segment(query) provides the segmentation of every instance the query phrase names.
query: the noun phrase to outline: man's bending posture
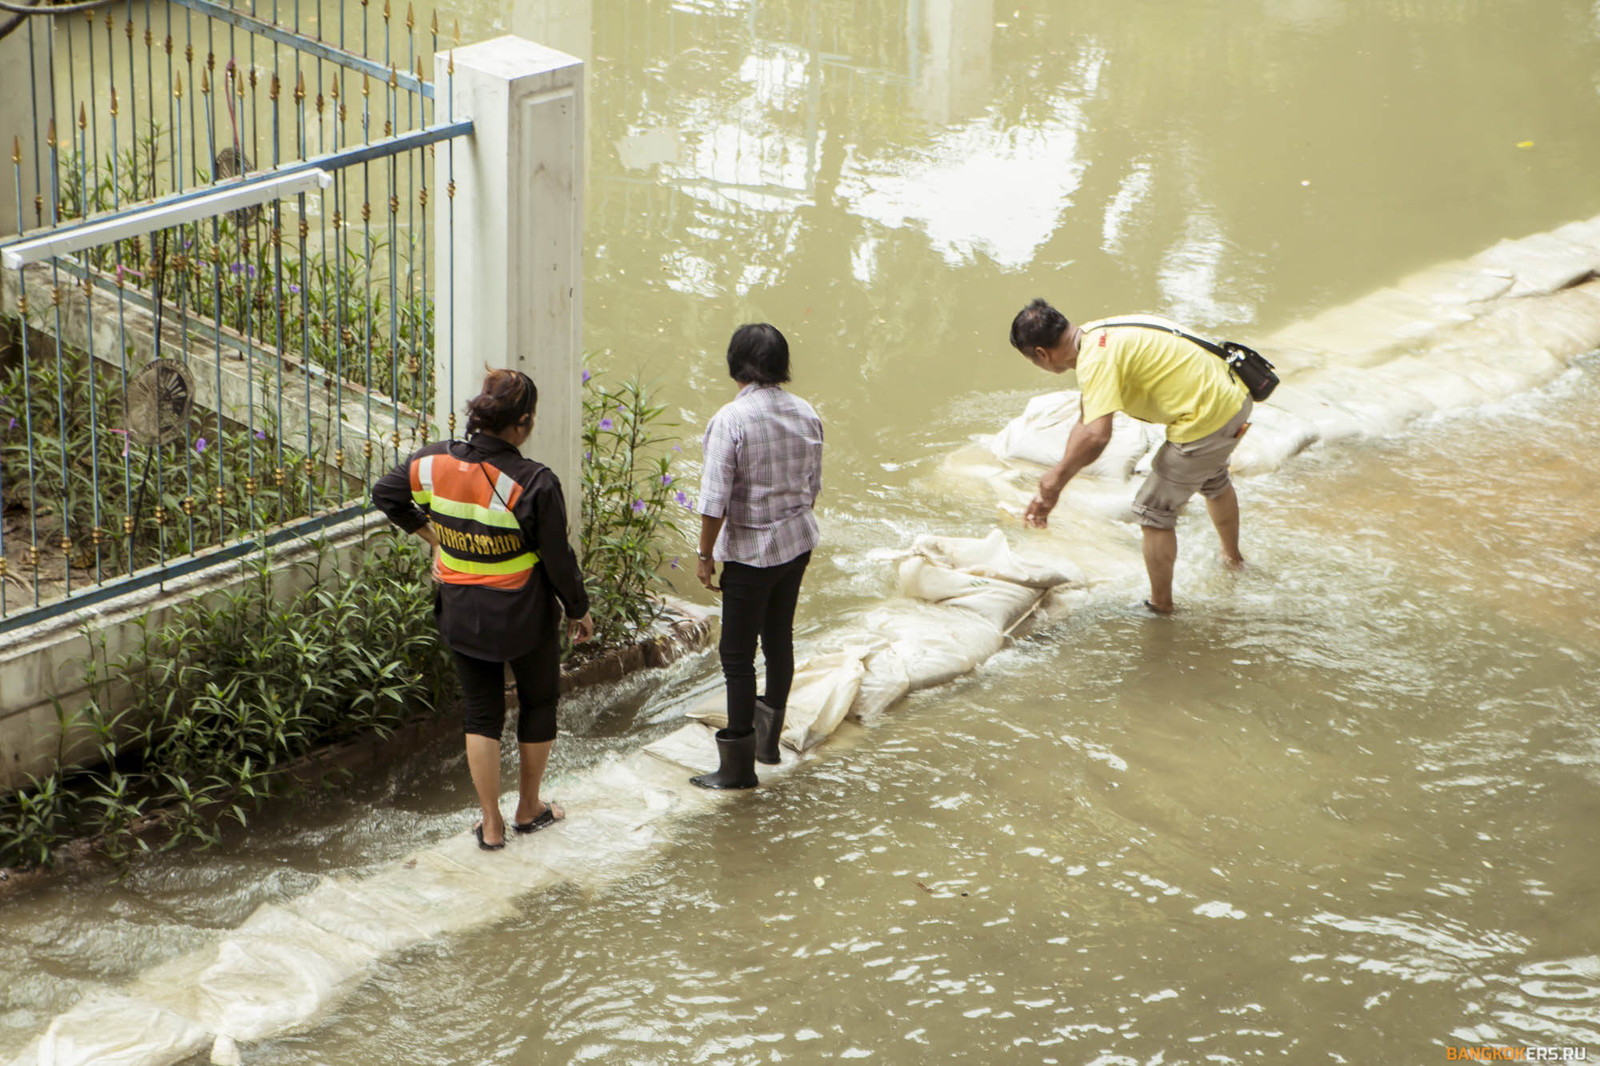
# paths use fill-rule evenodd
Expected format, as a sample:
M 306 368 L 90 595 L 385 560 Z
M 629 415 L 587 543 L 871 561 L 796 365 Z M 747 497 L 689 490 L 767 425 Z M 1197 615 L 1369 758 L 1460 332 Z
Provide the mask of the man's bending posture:
M 1042 529 L 1068 481 L 1101 454 L 1112 436 L 1112 414 L 1118 410 L 1144 422 L 1166 425 L 1166 440 L 1154 457 L 1152 470 L 1132 504 L 1143 531 L 1143 554 L 1152 590 L 1146 606 L 1159 613 L 1173 612 L 1172 581 L 1177 552 L 1176 513 L 1197 490 L 1206 498 L 1208 513 L 1219 535 L 1224 563 L 1233 570 L 1245 565 L 1239 549 L 1239 508 L 1229 474 L 1229 458 L 1248 426 L 1253 404 L 1244 385 L 1235 379 L 1222 359 L 1164 328 L 1174 324 L 1152 316 L 1128 316 L 1075 326 L 1045 301 L 1037 298 L 1014 317 L 1010 342 L 1038 368 L 1057 374 L 1076 369 L 1081 392 L 1081 420 L 1071 429 L 1063 459 L 1041 476 L 1038 493 L 1025 511 L 1024 522 Z

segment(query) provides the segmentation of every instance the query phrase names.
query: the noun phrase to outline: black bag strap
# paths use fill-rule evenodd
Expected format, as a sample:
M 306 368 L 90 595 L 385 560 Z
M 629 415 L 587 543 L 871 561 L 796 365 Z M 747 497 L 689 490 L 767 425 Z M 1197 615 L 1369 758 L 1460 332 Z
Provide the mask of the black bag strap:
M 496 482 L 489 476 L 485 467 L 486 459 L 474 460 L 466 457 L 465 461 L 475 462 L 491 488 L 492 492 L 499 503 L 510 513 L 510 508 L 499 492 Z M 472 447 L 470 441 L 451 441 L 449 454 L 454 457 L 453 447 L 454 443 L 461 443 L 470 451 Z
M 1131 326 L 1153 329 L 1170 333 L 1191 342 L 1228 362 L 1228 354 L 1225 349 L 1215 343 L 1190 334 L 1179 328 L 1151 322 L 1123 321 L 1105 321 L 1094 324 L 1094 328 L 1126 327 Z

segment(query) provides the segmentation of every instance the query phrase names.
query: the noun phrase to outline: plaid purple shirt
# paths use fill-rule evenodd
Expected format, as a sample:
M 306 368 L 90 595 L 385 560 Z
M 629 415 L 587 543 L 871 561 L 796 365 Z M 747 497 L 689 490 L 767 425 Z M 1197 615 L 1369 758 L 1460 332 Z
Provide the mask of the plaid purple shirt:
M 820 538 L 812 507 L 821 489 L 822 423 L 809 403 L 777 386 L 747 385 L 711 419 L 704 436 L 704 461 L 698 510 L 701 515 L 726 519 L 713 551 L 714 560 L 763 567 L 781 565 L 816 547 Z

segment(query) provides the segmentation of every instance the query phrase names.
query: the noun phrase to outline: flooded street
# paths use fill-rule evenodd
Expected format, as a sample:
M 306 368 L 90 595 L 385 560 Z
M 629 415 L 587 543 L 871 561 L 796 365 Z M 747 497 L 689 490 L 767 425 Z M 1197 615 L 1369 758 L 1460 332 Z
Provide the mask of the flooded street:
M 1389 435 L 1323 445 L 1240 487 L 1248 573 L 1225 574 L 1201 507 L 1181 520 L 1176 618 L 1142 612 L 1143 573 L 1098 589 L 1087 607 L 865 727 L 848 723 L 811 764 L 674 826 L 668 846 L 600 883 L 518 898 L 511 921 L 388 956 L 317 1029 L 244 1048 L 254 1064 L 807 1062 L 833 1060 L 1142 1064 L 1284 1062 L 1432 1064 L 1465 1044 L 1600 1047 L 1600 357 L 1591 355 L 1546 388 L 1413 422 Z M 735 324 L 768 319 L 789 335 L 797 391 L 827 423 L 823 535 L 799 608 L 800 652 L 895 590 L 882 556 L 923 532 L 1029 540 L 1017 522 L 941 481 L 940 460 L 1056 386 L 1004 343 L 1012 314 L 1039 295 L 1077 321 L 1145 309 L 1247 341 L 1438 263 L 1600 212 L 1600 9 L 1584 0 L 1510 6 L 1461 0 L 1263 0 L 1258 4 L 871 0 L 863 2 L 519 2 L 462 14 L 463 40 L 515 31 L 582 54 L 590 63 L 585 341 L 601 371 L 653 378 L 696 460 L 699 427 L 732 393 L 720 354 Z M 87 880 L 0 907 L 0 1050 L 22 1045 L 90 988 L 118 984 L 334 872 L 361 873 L 471 825 L 468 777 L 455 741 L 409 760 L 386 779 L 268 816 L 218 850 L 144 858 L 120 884 Z M 570 777 L 676 727 L 685 703 L 720 682 L 714 655 L 567 705 L 552 765 L 554 798 Z

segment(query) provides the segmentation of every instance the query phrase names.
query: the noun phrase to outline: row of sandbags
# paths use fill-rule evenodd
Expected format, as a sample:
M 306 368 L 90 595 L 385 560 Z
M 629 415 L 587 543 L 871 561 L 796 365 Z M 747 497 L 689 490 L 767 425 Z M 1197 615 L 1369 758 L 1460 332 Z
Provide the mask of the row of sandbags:
M 313 1027 L 367 977 L 375 960 L 421 942 L 483 926 L 511 914 L 515 898 L 568 880 L 593 885 L 630 874 L 664 846 L 677 819 L 728 799 L 688 784 L 688 776 L 717 766 L 713 730 L 723 712 L 721 691 L 688 711 L 697 721 L 561 786 L 570 821 L 486 857 L 461 833 L 400 859 L 367 878 L 327 877 L 304 897 L 260 907 L 242 925 L 201 948 L 149 970 L 127 986 L 92 990 L 11 1061 L 16 1066 L 164 1066 L 209 1050 L 213 1063 L 239 1062 L 243 1045 Z M 1600 346 L 1600 284 L 1587 279 L 1600 264 L 1600 218 L 1490 250 L 1470 262 L 1427 271 L 1357 303 L 1275 334 L 1258 346 L 1278 362 L 1285 381 L 1270 404 L 1260 405 L 1233 465 L 1241 476 L 1265 472 L 1315 441 L 1391 430 L 1407 417 L 1444 407 L 1496 400 L 1549 379 L 1578 355 Z M 786 723 L 784 764 L 760 771 L 764 780 L 784 773 L 852 716 L 870 721 L 906 694 L 965 674 L 999 650 L 1010 635 L 1072 611 L 1088 597 L 1092 581 L 1139 566 L 1135 535 L 1118 538 L 1115 524 L 1160 438 L 1159 430 L 1119 419 L 1111 448 L 1074 486 L 1078 505 L 1019 553 L 998 530 L 983 538 L 921 537 L 896 558 L 899 595 L 846 621 L 798 667 Z M 1014 510 L 1025 501 L 1040 466 L 1058 459 L 1077 411 L 1074 393 L 1037 397 L 1006 430 L 955 457 L 945 470 L 981 478 Z

